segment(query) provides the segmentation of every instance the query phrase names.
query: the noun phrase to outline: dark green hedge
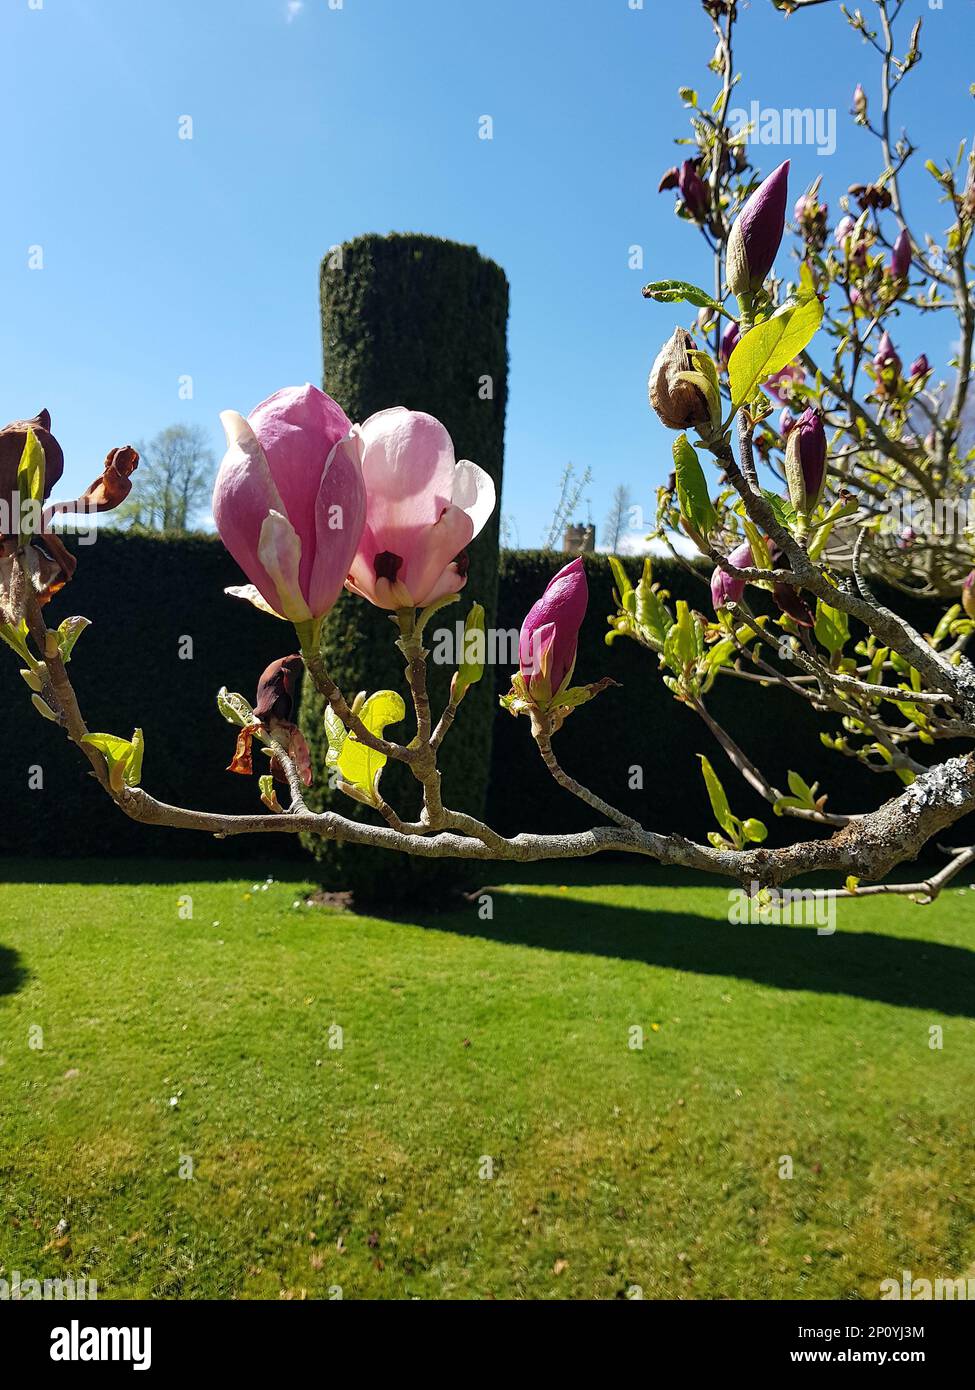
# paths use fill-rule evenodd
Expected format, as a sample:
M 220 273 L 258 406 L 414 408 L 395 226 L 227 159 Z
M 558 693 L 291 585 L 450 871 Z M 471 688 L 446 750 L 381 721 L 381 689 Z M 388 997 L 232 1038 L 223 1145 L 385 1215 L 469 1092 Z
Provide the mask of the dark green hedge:
M 257 678 L 268 662 L 294 648 L 283 625 L 222 593 L 225 585 L 240 581 L 235 565 L 214 537 L 167 540 L 105 533 L 91 548 L 80 548 L 78 575 L 48 610 L 50 622 L 80 612 L 94 622 L 76 646 L 71 669 L 91 729 L 128 735 L 137 723 L 146 732 L 145 785 L 160 798 L 205 809 L 241 812 L 257 809 L 257 781 L 228 774 L 235 733 L 215 711 L 214 696 L 221 683 L 252 697 Z M 576 678 L 587 681 L 609 673 L 622 684 L 570 716 L 555 743 L 565 768 L 655 829 L 702 837 L 712 824 L 695 754 L 706 751 L 726 784 L 735 812 L 765 818 L 775 841 L 794 837 L 795 823 L 776 820 L 733 772 L 700 723 L 667 693 L 652 657 L 629 641 L 603 644 L 613 585 L 603 557 L 588 557 L 591 604 L 580 642 Z M 300 849 L 288 838 L 221 842 L 191 832 L 142 828 L 129 821 L 106 800 L 59 729 L 36 716 L 12 652 L 0 646 L 0 717 L 4 733 L 0 790 L 0 852 L 106 856 L 117 854 L 275 858 L 287 852 L 308 863 Z M 836 810 L 866 809 L 897 786 L 822 748 L 818 736 L 825 723 L 781 692 L 721 679 L 708 699 L 713 713 L 780 783 L 790 767 L 821 783 Z M 527 723 L 495 708 L 487 812 L 492 823 L 505 832 L 580 828 L 593 823 L 589 811 L 551 782 L 530 739 Z M 386 664 L 389 684 L 402 688 L 393 629 L 381 613 L 344 597 L 332 617 L 333 664 L 339 665 L 352 644 L 368 644 L 370 660 Z M 561 561 L 551 553 L 508 553 L 501 556 L 498 626 L 516 628 Z M 700 609 L 708 598 L 703 586 L 681 569 L 660 562 L 655 577 Z M 478 720 L 469 699 L 462 707 L 446 749 L 471 750 Z M 449 763 L 444 788 L 451 803 L 467 804 L 464 766 Z M 936 622 L 937 610 L 885 596 L 924 630 Z M 485 676 L 480 688 L 489 698 L 508 689 L 508 667 Z M 395 864 L 399 894 L 404 859 L 372 856 L 387 882 Z M 358 848 L 347 851 L 348 879 L 328 873 L 331 886 L 353 884 Z M 28 769 L 36 763 L 44 769 L 44 790 L 28 790 Z M 629 791 L 629 768 L 643 767 L 643 790 Z M 468 596 L 438 617 L 445 624 L 470 605 Z M 179 660 L 180 639 L 193 638 L 193 660 Z M 472 751 L 469 766 L 482 779 L 488 766 Z M 383 786 L 395 798 L 392 775 Z M 639 564 L 627 562 L 635 579 Z
M 338 266 L 333 255 L 321 263 L 321 300 L 325 387 L 358 422 L 393 404 L 424 411 L 440 419 L 451 434 L 458 459 L 471 459 L 492 475 L 500 498 L 507 385 L 508 284 L 502 271 L 473 248 L 426 236 L 367 236 L 344 244 Z M 394 688 L 404 693 L 401 659 L 391 642 L 391 624 L 360 600 L 345 596 L 326 623 L 323 641 L 332 674 L 343 690 Z M 444 790 L 459 810 L 483 814 L 487 789 L 493 717 L 491 683 L 485 682 L 465 700 L 465 735 L 447 744 L 442 760 Z M 391 866 L 383 853 L 311 841 L 326 886 L 354 888 L 361 900 L 381 896 Z M 498 509 L 470 549 L 469 579 L 461 602 L 444 611 L 452 622 L 476 599 L 484 605 L 487 624 L 493 624 L 497 593 Z M 397 892 L 415 899 L 473 882 L 470 867 L 462 863 L 414 860 L 398 867 Z M 321 700 L 306 690 L 301 720 L 317 766 L 325 761 Z M 420 800 L 417 782 L 399 765 L 384 774 L 384 787 L 415 813 Z M 431 667 L 430 690 L 435 710 L 445 704 L 451 671 Z M 348 799 L 326 790 L 311 799 L 315 806 L 333 805 Z M 484 398 L 483 379 L 490 378 L 490 398 Z M 355 807 L 355 815 L 372 815 Z
M 46 610 L 51 626 L 70 614 L 82 614 L 92 621 L 75 648 L 70 669 L 90 730 L 129 736 L 137 724 L 145 733 L 144 781 L 155 796 L 184 805 L 228 812 L 249 812 L 258 808 L 256 781 L 225 772 L 234 747 L 234 731 L 216 711 L 215 694 L 222 684 L 253 698 L 258 677 L 268 662 L 295 649 L 293 629 L 222 592 L 225 586 L 242 582 L 239 569 L 215 537 L 201 536 L 175 540 L 104 532 L 90 548 L 69 542 L 80 560 L 75 578 Z M 86 773 L 84 760 L 55 725 L 37 716 L 12 651 L 0 644 L 0 716 L 4 730 L 0 800 L 0 851 L 106 856 L 117 854 L 238 857 L 256 850 L 252 842 L 220 841 L 193 832 L 142 827 L 125 818 Z M 34 763 L 43 767 L 44 789 L 28 791 L 28 768 Z M 300 861 L 301 851 L 281 837 L 274 840 L 274 854 L 290 851 Z M 179 659 L 180 642 L 192 639 L 192 660 Z

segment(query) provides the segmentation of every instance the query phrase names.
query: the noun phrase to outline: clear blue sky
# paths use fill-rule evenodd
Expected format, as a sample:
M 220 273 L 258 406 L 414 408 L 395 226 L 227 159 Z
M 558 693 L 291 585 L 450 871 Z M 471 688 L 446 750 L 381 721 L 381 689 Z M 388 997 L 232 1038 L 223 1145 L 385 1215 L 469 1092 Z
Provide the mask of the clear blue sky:
M 331 244 L 365 231 L 421 231 L 475 243 L 504 267 L 512 286 L 510 402 L 503 511 L 515 518 L 521 544 L 536 544 L 551 513 L 564 463 L 592 467 L 591 510 L 598 525 L 619 481 L 650 509 L 655 486 L 670 469 L 670 440 L 648 411 L 645 382 L 652 355 L 674 325 L 674 310 L 643 302 L 641 284 L 668 274 L 706 281 L 710 273 L 702 242 L 672 215 L 673 194 L 657 195 L 658 174 L 678 157 L 672 140 L 687 129 L 676 89 L 685 82 L 711 93 L 709 28 L 696 0 L 648 0 L 640 11 L 624 0 L 346 0 L 339 10 L 320 0 L 42 0 L 4 1 L 0 21 L 5 177 L 1 234 L 0 415 L 5 421 L 49 406 L 68 459 L 68 485 L 91 481 L 107 449 L 181 420 L 203 424 L 221 453 L 220 409 L 248 410 L 280 385 L 322 379 L 317 294 L 318 260 Z M 739 25 L 740 105 L 836 107 L 838 151 L 825 159 L 808 147 L 760 150 L 765 169 L 791 156 L 794 196 L 820 171 L 831 210 L 850 181 L 877 173 L 872 142 L 846 115 L 856 80 L 873 92 L 872 57 L 830 4 L 785 21 L 766 0 L 752 0 Z M 908 81 L 901 113 L 924 153 L 953 154 L 975 115 L 969 91 L 975 22 L 972 0 L 948 0 L 941 11 L 907 0 L 905 15 L 925 15 L 924 64 Z M 899 345 L 944 366 L 951 325 L 927 320 L 923 342 L 913 331 Z M 920 209 L 916 226 L 943 227 L 930 180 L 923 174 L 906 182 Z M 645 248 L 644 270 L 628 269 L 628 248 L 637 242 Z M 493 116 L 494 141 L 477 139 L 478 117 Z M 43 246 L 44 269 L 28 270 L 28 246 Z M 176 396 L 182 374 L 194 377 L 194 401 Z M 193 118 L 193 140 L 177 139 L 182 115 Z

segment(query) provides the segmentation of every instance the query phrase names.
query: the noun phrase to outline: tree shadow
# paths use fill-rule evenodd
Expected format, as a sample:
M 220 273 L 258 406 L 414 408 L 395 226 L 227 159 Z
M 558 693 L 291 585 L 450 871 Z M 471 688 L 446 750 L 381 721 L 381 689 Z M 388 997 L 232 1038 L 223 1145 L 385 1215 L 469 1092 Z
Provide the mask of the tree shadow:
M 28 972 L 21 962 L 21 958 L 18 952 L 12 948 L 0 944 L 0 996 L 14 993 L 22 988 L 28 977 Z
M 480 921 L 473 905 L 464 913 L 416 914 L 410 919 L 424 928 L 547 950 L 608 957 L 696 974 L 738 978 L 784 990 L 845 995 L 887 1004 L 975 1018 L 975 952 L 961 947 L 867 932 L 837 930 L 834 935 L 818 935 L 816 927 L 779 924 L 732 925 L 724 916 L 635 909 L 561 897 L 493 890 L 495 921 Z

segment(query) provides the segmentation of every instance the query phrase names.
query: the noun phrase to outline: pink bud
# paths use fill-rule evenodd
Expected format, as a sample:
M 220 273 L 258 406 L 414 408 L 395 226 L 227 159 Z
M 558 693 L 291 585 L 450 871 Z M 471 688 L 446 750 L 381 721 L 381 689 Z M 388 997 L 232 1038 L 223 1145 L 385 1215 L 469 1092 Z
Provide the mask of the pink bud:
M 740 329 L 738 324 L 732 320 L 725 329 L 721 339 L 719 353 L 722 363 L 727 364 L 733 351 L 740 339 Z
M 912 380 L 917 380 L 927 375 L 931 369 L 926 355 L 922 352 L 913 362 L 910 367 L 909 375 Z
M 682 165 L 679 174 L 678 185 L 685 206 L 695 220 L 701 222 L 707 215 L 710 199 L 709 189 L 698 173 L 695 162 L 687 159 Z
M 713 605 L 716 611 L 732 602 L 738 602 L 744 594 L 747 581 L 734 578 L 719 566 L 714 569 L 711 578 L 710 585 Z M 743 542 L 727 558 L 731 566 L 738 569 L 751 567 L 753 563 L 752 551 L 748 542 Z
M 796 423 L 793 413 L 787 408 L 783 408 L 780 414 L 779 421 L 779 434 L 786 438 Z
M 882 336 L 877 353 L 873 360 L 873 364 L 878 374 L 888 374 L 895 379 L 900 375 L 901 367 L 901 361 L 886 329 Z
M 547 702 L 569 683 L 576 661 L 578 636 L 588 605 L 588 588 L 582 558 L 577 557 L 558 572 L 549 583 L 540 599 L 532 607 L 523 622 L 519 638 L 519 661 L 520 671 L 531 696 L 540 703 Z
M 731 231 L 727 249 L 727 281 L 730 291 L 738 296 L 759 290 L 771 270 L 782 239 L 787 205 L 789 161 L 785 161 L 771 173 L 747 200 Z
M 894 243 L 889 269 L 891 277 L 897 280 L 906 278 L 909 273 L 912 259 L 912 249 L 909 235 L 905 229 L 900 232 Z

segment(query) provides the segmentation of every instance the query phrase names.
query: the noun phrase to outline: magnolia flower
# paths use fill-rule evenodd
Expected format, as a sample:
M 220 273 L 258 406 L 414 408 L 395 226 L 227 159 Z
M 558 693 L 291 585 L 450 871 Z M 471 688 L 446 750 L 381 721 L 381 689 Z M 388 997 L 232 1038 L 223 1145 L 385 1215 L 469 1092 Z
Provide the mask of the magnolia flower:
M 895 241 L 889 266 L 889 272 L 892 278 L 897 280 L 906 278 L 909 273 L 912 259 L 912 251 L 909 233 L 904 229 L 899 234 Z
M 747 201 L 732 228 L 727 247 L 727 280 L 730 291 L 738 297 L 761 288 L 772 267 L 782 239 L 787 208 L 789 161 L 785 161 L 769 175 Z
M 818 503 L 825 485 L 827 442 L 820 412 L 808 407 L 789 430 L 785 454 L 785 471 L 791 502 L 798 512 L 809 514 Z
M 792 400 L 792 382 L 804 382 L 806 375 L 805 369 L 797 362 L 793 362 L 773 375 L 763 383 L 763 390 L 772 397 L 781 405 L 787 405 Z
M 713 570 L 710 585 L 713 605 L 716 611 L 732 602 L 737 602 L 742 598 L 746 585 L 746 580 L 734 578 L 719 566 Z M 744 542 L 728 555 L 728 563 L 736 569 L 750 568 L 754 562 L 750 543 Z
M 302 657 L 297 653 L 271 662 L 263 673 L 258 683 L 254 713 L 265 726 L 272 730 L 280 724 L 290 725 L 294 723 L 295 703 L 295 685 L 303 669 Z
M 298 653 L 275 660 L 269 664 L 260 677 L 253 712 L 274 743 L 291 758 L 300 779 L 306 786 L 311 784 L 312 777 L 309 751 L 305 739 L 294 722 L 296 685 L 303 668 L 303 659 Z M 259 730 L 258 724 L 250 723 L 239 730 L 234 756 L 228 770 L 245 776 L 253 773 L 252 743 Z M 287 783 L 288 779 L 277 758 L 271 761 L 271 771 L 277 780 Z
M 213 492 L 213 513 L 222 541 L 252 584 L 227 591 L 298 625 L 318 620 L 332 608 L 342 590 L 361 534 L 365 516 L 365 490 L 355 452 L 337 447 L 350 434 L 351 424 L 337 403 L 315 386 L 283 388 L 256 407 L 246 420 L 234 410 L 221 413 L 229 447 L 218 472 Z
M 853 217 L 846 214 L 837 225 L 834 232 L 834 241 L 839 246 L 843 246 L 852 234 L 855 228 L 856 223 Z
M 549 583 L 540 599 L 532 607 L 524 620 L 519 637 L 519 661 L 520 673 L 531 696 L 538 702 L 547 702 L 569 684 L 576 661 L 578 636 L 588 605 L 588 589 L 582 558 L 577 557 L 559 571 Z
M 909 370 L 910 379 L 916 380 L 926 376 L 931 370 L 926 354 L 922 353 L 912 363 Z
M 673 166 L 664 172 L 658 185 L 658 192 L 661 192 L 677 188 L 679 184 L 680 172 L 678 166 Z
M 337 452 L 361 469 L 367 496 L 365 524 L 349 568 L 347 588 L 381 608 L 393 610 L 427 606 L 437 599 L 459 592 L 466 582 L 468 563 L 465 547 L 480 533 L 494 510 L 496 495 L 492 478 L 473 462 L 455 460 L 454 446 L 445 427 L 430 415 L 398 407 L 381 411 L 355 428 Z

